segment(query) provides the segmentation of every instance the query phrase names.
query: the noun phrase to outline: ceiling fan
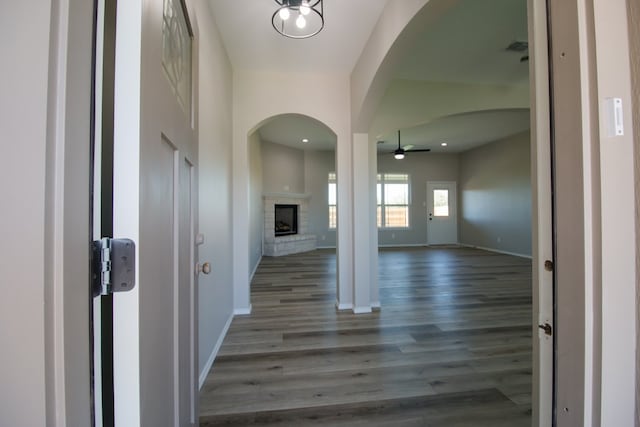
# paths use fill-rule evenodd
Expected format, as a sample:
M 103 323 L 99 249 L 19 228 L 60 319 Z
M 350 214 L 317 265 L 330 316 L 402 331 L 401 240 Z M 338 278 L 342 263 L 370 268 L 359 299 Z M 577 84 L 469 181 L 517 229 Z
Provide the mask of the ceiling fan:
M 392 152 L 394 155 L 395 159 L 400 160 L 404 158 L 406 153 L 406 152 L 410 151 L 415 152 L 428 152 L 432 150 L 428 149 L 419 149 L 413 150 L 413 145 L 407 145 L 403 147 L 401 147 L 400 138 L 400 130 L 398 130 L 398 148 Z

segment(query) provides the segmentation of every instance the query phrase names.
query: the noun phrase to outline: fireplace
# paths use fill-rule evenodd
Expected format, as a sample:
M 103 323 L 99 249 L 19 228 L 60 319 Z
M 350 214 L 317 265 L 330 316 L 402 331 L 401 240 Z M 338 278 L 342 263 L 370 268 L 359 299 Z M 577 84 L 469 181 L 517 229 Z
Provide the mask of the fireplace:
M 298 205 L 288 204 L 275 204 L 275 213 L 274 232 L 275 236 L 279 236 L 294 235 L 298 233 Z

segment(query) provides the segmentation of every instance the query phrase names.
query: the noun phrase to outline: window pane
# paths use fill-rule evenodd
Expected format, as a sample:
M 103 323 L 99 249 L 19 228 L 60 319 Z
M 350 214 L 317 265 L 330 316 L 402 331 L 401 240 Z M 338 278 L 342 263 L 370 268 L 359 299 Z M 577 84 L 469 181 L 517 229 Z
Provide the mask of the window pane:
M 180 0 L 164 0 L 163 14 L 162 37 L 163 41 L 162 50 L 162 64 L 164 72 L 170 84 L 172 90 L 183 110 L 190 116 L 192 83 L 191 81 L 192 67 L 192 59 L 191 55 L 192 45 L 192 40 L 191 36 Z
M 408 183 L 408 175 L 406 174 L 384 174 L 384 181 L 387 182 L 399 182 Z
M 393 184 L 385 183 L 384 189 L 385 205 L 407 205 L 409 201 L 408 188 L 408 184 Z
M 408 227 L 409 223 L 408 216 L 408 206 L 385 206 L 385 227 Z
M 433 192 L 434 210 L 433 214 L 437 217 L 444 217 L 449 216 L 449 202 L 448 198 L 449 194 L 448 190 L 444 189 L 440 189 L 438 190 L 434 190 Z
M 337 196 L 336 192 L 337 188 L 336 183 L 329 183 L 328 186 L 328 204 L 331 205 L 336 205 L 337 203 Z
M 381 205 L 382 203 L 382 186 L 379 182 L 377 185 L 377 205 Z
M 381 206 L 378 206 L 377 209 L 377 227 L 382 227 L 382 210 Z
M 337 227 L 337 210 L 336 206 L 329 206 L 329 229 L 333 229 Z

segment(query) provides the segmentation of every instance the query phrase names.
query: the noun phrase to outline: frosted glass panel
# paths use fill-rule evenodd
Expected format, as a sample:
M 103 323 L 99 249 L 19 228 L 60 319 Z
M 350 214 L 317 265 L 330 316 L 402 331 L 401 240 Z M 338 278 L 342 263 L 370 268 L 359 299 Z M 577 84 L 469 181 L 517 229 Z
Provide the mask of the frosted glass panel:
M 192 72 L 192 39 L 182 5 L 180 0 L 164 0 L 163 25 L 162 29 L 163 37 L 163 43 L 162 64 L 165 74 L 176 97 L 178 102 L 187 115 L 190 115 L 191 109 L 191 100 L 192 84 L 191 80 Z

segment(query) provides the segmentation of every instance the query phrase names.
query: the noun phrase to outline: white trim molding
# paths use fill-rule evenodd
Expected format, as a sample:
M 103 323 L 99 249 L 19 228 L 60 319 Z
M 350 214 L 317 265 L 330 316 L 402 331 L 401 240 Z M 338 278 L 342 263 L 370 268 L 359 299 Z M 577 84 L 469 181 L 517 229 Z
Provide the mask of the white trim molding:
M 372 306 L 361 306 L 359 307 L 354 307 L 353 310 L 353 314 L 365 314 L 370 313 L 374 310 L 372 310 Z
M 472 245 L 468 244 L 464 244 L 460 243 L 459 245 L 464 247 L 478 249 L 487 251 L 497 253 L 514 256 L 528 259 L 532 259 L 531 255 L 522 254 L 513 252 L 499 250 L 497 249 L 479 246 Z
M 248 308 L 238 308 L 234 309 L 233 314 L 234 315 L 250 315 L 252 311 L 252 305 L 250 304 Z
M 353 304 L 349 303 L 341 303 L 338 301 L 336 301 L 336 309 L 340 311 L 353 309 Z
M 225 338 L 234 317 L 234 314 L 231 314 L 228 319 L 211 353 L 211 354 L 199 376 L 199 389 L 202 389 L 207 376 L 211 369 L 213 365 L 214 361 Z

